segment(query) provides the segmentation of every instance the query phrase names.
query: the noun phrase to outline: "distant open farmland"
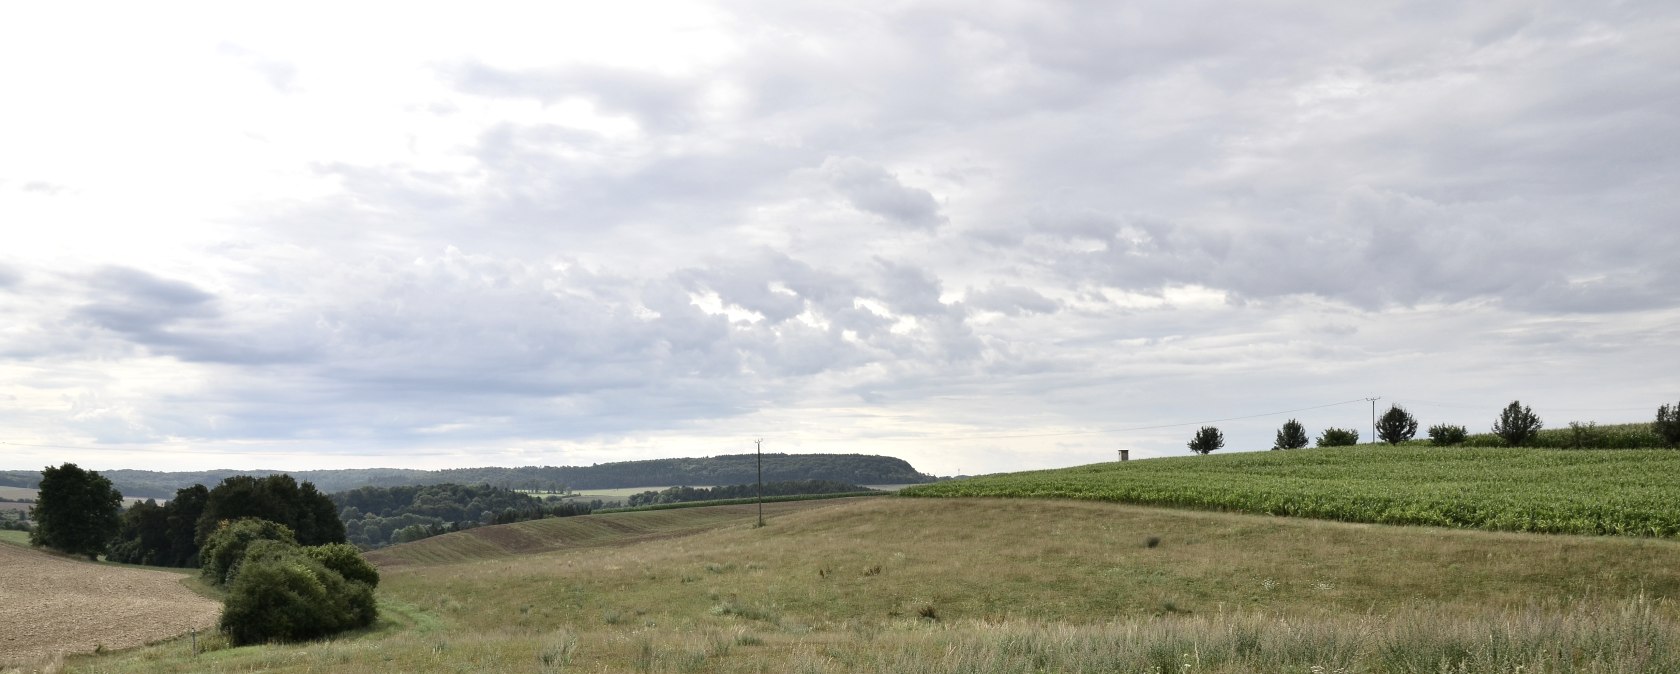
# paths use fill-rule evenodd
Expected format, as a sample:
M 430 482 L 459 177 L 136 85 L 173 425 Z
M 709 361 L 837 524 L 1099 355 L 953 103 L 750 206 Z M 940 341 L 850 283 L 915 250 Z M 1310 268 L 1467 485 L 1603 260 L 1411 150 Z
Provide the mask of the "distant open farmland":
M 632 544 L 685 535 L 716 528 L 755 522 L 758 511 L 756 505 L 730 505 L 667 510 L 616 513 L 583 517 L 549 518 L 496 526 L 480 527 L 369 552 L 366 558 L 383 568 L 410 565 L 446 564 L 593 546 Z M 765 517 L 771 517 L 833 504 L 832 500 L 768 503 L 764 505 Z
M 1680 483 L 1680 452 L 1669 450 L 1564 450 L 1513 448 L 1486 449 L 1361 446 L 1153 459 L 989 476 L 910 487 L 899 493 L 912 496 L 957 496 L 1063 498 L 1211 509 L 1374 523 L 1445 526 L 1529 532 L 1658 537 L 1680 537 L 1680 506 L 1675 485 Z
M 0 543 L 0 569 L 5 570 L 0 582 L 0 669 L 9 664 L 24 666 L 60 652 L 74 653 L 133 647 L 214 625 L 221 609 L 218 603 L 194 593 L 182 584 L 185 573 L 92 563 L 53 555 L 12 544 Z

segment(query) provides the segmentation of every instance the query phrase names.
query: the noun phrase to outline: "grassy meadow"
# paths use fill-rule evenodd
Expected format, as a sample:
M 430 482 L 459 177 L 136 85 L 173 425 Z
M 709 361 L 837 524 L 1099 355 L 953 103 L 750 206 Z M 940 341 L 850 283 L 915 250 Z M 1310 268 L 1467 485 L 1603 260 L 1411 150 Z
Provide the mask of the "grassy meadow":
M 548 542 L 530 546 L 465 543 L 457 534 L 381 550 L 383 619 L 375 629 L 326 642 L 211 650 L 194 658 L 183 639 L 121 653 L 70 658 L 65 669 L 77 672 L 312 671 L 577 672 L 1643 672 L 1680 671 L 1680 617 L 1671 598 L 1680 592 L 1680 542 L 1639 538 L 1554 536 L 1360 524 L 1067 500 L 872 498 L 773 504 L 767 527 L 755 528 L 754 508 L 738 506 L 613 514 L 519 523 L 464 532 Z M 594 534 L 551 529 L 594 519 Z
M 899 493 L 910 496 L 1060 498 L 1220 510 L 1345 521 L 1549 533 L 1673 537 L 1680 534 L 1680 452 L 1664 450 L 1558 450 L 1550 449 L 1363 446 L 1177 457 L 988 476 L 910 487 Z

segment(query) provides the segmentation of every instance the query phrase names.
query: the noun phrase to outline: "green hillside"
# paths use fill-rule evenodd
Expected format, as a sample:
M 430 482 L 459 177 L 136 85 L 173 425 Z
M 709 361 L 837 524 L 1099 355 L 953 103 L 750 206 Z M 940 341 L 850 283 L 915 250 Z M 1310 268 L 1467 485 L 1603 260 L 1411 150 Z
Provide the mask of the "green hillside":
M 900 494 L 923 497 L 983 496 L 1082 499 L 1374 523 L 1427 525 L 1530 532 L 1675 537 L 1680 531 L 1680 452 L 1661 450 L 1618 450 L 1584 451 L 1513 448 L 1378 447 L 1368 446 L 1179 457 L 1099 464 L 1062 469 L 994 475 L 906 488 Z

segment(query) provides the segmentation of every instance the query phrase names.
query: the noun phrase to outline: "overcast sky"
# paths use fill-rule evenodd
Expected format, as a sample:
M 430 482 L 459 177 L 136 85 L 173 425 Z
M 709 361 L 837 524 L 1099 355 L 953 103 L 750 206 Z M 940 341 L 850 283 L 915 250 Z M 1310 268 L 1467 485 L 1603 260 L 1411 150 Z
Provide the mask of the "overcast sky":
M 1519 398 L 1551 425 L 1645 421 L 1680 396 L 1680 6 L 1670 2 L 927 2 L 766 2 L 312 4 L 22 3 L 0 8 L 0 444 L 0 469 L 33 469 L 70 460 L 95 469 L 410 467 L 569 464 L 752 451 L 881 453 L 937 474 L 988 472 L 1187 453 L 1193 423 L 1222 419 L 1229 451 L 1265 450 L 1283 420 L 1369 430 L 1370 396 L 1408 407 L 1422 421 L 1486 431 L 1502 405 Z

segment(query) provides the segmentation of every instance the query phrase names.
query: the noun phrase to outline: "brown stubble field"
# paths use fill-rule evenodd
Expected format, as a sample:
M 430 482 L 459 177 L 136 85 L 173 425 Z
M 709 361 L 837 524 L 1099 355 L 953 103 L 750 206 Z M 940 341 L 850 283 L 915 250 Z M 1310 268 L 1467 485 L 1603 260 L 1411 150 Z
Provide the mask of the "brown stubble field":
M 188 632 L 213 628 L 220 611 L 220 603 L 196 594 L 182 582 L 189 577 L 186 572 L 145 569 L 82 561 L 9 544 L 0 544 L 0 666 L 0 670 L 52 659 L 60 653 L 77 653 L 134 647 Z

